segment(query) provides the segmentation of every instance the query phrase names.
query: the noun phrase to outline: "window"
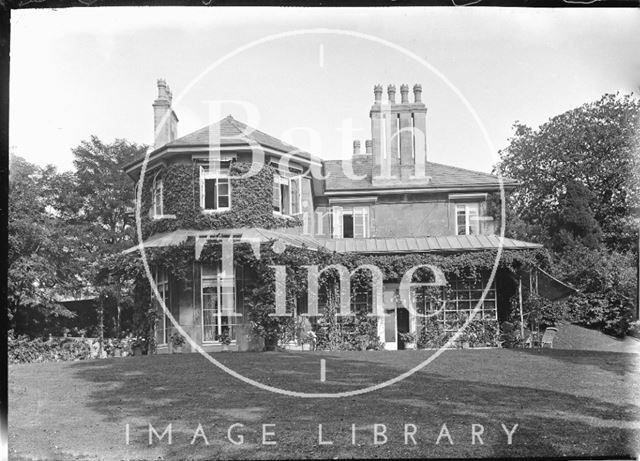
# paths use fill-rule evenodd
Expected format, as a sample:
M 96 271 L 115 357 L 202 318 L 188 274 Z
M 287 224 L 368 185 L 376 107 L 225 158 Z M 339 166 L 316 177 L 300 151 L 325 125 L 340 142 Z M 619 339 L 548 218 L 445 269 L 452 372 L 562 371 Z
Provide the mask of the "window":
M 209 166 L 200 166 L 200 204 L 202 209 L 206 211 L 222 211 L 230 209 L 231 205 L 231 185 L 229 177 L 229 166 L 230 162 L 222 162 L 218 165 L 213 167 Z
M 482 303 L 482 296 L 489 282 L 489 274 L 485 273 L 472 279 L 460 279 L 453 277 L 449 278 L 449 287 L 420 287 L 412 288 L 417 313 L 430 316 L 421 318 L 421 323 L 428 326 L 432 321 L 437 321 L 446 333 L 453 333 L 458 330 L 461 321 L 467 318 L 478 308 L 474 318 L 481 320 L 497 321 L 496 280 L 492 282 Z
M 153 193 L 152 197 L 153 205 L 153 217 L 161 217 L 163 214 L 163 183 L 162 179 L 154 179 L 153 186 Z
M 456 235 L 475 235 L 479 234 L 479 203 L 468 203 L 466 204 L 456 204 L 455 208 L 456 212 L 456 226 L 455 231 Z
M 170 321 L 164 311 L 157 299 L 155 301 L 159 315 L 160 320 L 158 321 L 157 328 L 157 339 L 159 345 L 166 345 L 169 340 L 169 331 Z M 169 289 L 169 281 L 167 272 L 164 269 L 156 268 L 155 279 L 156 285 L 161 298 L 168 310 L 170 310 Z M 155 299 L 153 292 L 151 297 Z
M 369 207 L 358 207 L 351 209 L 344 209 L 338 206 L 334 206 L 332 212 L 333 238 L 369 238 Z
M 202 263 L 201 282 L 202 330 L 203 343 L 220 342 L 220 335 L 227 335 L 235 341 L 235 334 L 236 318 L 240 316 L 235 310 L 235 293 L 234 274 L 226 274 L 221 271 L 221 263 L 213 265 Z
M 290 215 L 296 215 L 301 213 L 301 176 L 297 176 L 288 178 L 282 176 L 274 172 L 273 195 L 273 211 L 283 214 Z

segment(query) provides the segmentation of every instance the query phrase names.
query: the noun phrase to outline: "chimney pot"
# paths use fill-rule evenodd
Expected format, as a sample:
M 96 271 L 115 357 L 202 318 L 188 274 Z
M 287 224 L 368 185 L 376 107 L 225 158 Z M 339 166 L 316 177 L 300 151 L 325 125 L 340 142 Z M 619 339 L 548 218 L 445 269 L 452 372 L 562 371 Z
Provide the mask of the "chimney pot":
M 374 93 L 375 103 L 379 104 L 381 102 L 382 94 L 383 90 L 382 85 L 378 84 L 377 83 L 374 87 Z
M 390 103 L 395 104 L 395 97 L 396 89 L 395 85 L 390 84 L 387 89 L 388 97 Z
M 359 140 L 354 140 L 353 143 L 353 155 L 358 155 L 360 154 L 360 150 L 361 144 Z
M 366 140 L 365 143 L 365 152 L 367 155 L 371 155 L 372 153 L 372 140 Z
M 166 81 L 163 79 L 158 79 L 157 81 L 158 95 L 158 99 L 162 100 L 166 100 L 167 98 L 167 88 Z
M 420 103 L 422 102 L 421 98 L 422 90 L 421 84 L 415 84 L 413 88 L 414 96 L 414 102 L 416 103 Z
M 171 90 L 164 79 L 157 79 L 158 97 L 153 103 L 154 117 L 154 150 L 174 140 L 177 134 L 177 124 L 178 120 L 171 106 L 172 102 L 172 95 Z
M 409 103 L 408 96 L 408 94 L 409 88 L 407 84 L 402 84 L 400 87 L 401 99 L 401 103 L 405 104 Z

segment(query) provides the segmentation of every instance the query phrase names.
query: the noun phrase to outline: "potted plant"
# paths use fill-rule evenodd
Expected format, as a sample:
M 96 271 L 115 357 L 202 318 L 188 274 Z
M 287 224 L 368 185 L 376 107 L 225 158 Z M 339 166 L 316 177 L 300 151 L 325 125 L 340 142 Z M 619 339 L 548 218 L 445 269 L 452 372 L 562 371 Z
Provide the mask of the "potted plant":
M 172 353 L 180 353 L 182 352 L 182 348 L 185 342 L 185 339 L 179 331 L 175 330 L 172 334 L 170 338 L 171 346 L 172 344 Z
M 227 329 L 223 330 L 221 334 L 217 335 L 216 334 L 215 340 L 221 343 L 222 345 L 222 349 L 223 351 L 227 351 L 229 350 L 229 346 L 231 343 L 231 338 L 229 335 Z
M 404 348 L 408 350 L 413 350 L 417 349 L 417 347 L 416 342 L 417 338 L 416 334 L 409 332 L 405 333 L 400 333 L 399 335 L 400 339 L 404 344 Z

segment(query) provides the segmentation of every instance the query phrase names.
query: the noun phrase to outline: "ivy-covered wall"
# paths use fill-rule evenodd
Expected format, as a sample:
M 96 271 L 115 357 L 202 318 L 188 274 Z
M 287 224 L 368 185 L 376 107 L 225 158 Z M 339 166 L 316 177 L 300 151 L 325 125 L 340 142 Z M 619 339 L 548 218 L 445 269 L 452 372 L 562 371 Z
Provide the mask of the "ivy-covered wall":
M 213 229 L 247 227 L 273 228 L 301 226 L 300 218 L 275 216 L 272 210 L 274 168 L 265 164 L 258 173 L 250 177 L 241 179 L 231 179 L 231 210 L 214 213 L 202 213 L 200 205 L 199 166 L 194 162 L 191 163 L 173 163 L 163 167 L 160 171 L 152 170 L 145 175 L 142 197 L 141 212 L 143 235 L 144 239 L 155 233 L 172 231 L 178 229 Z M 154 177 L 162 178 L 164 215 L 174 215 L 175 218 L 154 219 L 148 214 L 152 204 L 152 190 Z M 252 165 L 247 162 L 232 162 L 230 169 L 230 176 L 240 176 L 246 173 Z

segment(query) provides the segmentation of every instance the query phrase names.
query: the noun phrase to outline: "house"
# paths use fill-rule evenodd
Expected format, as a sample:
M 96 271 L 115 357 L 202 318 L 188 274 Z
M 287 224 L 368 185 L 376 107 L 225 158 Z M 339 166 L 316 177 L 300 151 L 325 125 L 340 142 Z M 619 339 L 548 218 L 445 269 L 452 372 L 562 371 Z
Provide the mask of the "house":
M 404 348 L 405 332 L 429 334 L 428 324 L 449 332 L 474 310 L 485 327 L 490 326 L 495 337 L 499 322 L 509 317 L 519 275 L 532 273 L 545 257 L 541 245 L 498 237 L 488 209 L 492 195 L 501 191 L 498 176 L 430 162 L 427 147 L 427 110 L 420 85 L 414 85 L 411 102 L 408 85 L 401 85 L 399 102 L 393 84 L 387 87 L 387 98 L 383 101 L 383 87 L 376 84 L 370 113 L 371 139 L 353 142 L 353 154 L 350 160 L 323 160 L 228 116 L 212 125 L 178 138 L 178 119 L 172 108 L 172 92 L 163 80 L 158 80 L 158 98 L 154 101 L 155 145 L 146 162 L 139 157 L 123 167 L 137 186 L 144 166 L 145 172 L 140 201 L 145 251 L 182 246 L 191 249 L 188 257 L 179 264 L 172 258 L 173 270 L 159 265 L 152 266 L 158 292 L 176 320 L 204 350 L 218 351 L 228 334 L 235 349 L 248 349 L 251 311 L 248 292 L 266 283 L 256 272 L 257 266 L 236 261 L 226 266 L 224 253 L 207 251 L 208 246 L 221 246 L 225 238 L 273 249 L 273 258 L 289 247 L 311 252 L 327 264 L 386 264 L 380 291 L 372 274 L 368 282 L 340 297 L 340 314 L 349 314 L 359 309 L 369 314 L 386 349 Z M 306 315 L 317 317 L 309 287 L 304 280 L 297 294 L 272 295 L 286 304 L 281 311 L 295 318 Z M 161 314 L 156 329 L 157 352 L 169 350 L 171 323 Z M 421 282 L 407 292 L 402 291 L 400 267 L 419 269 L 408 282 Z M 301 263 L 295 273 L 310 282 L 308 265 Z M 515 182 L 504 178 L 502 186 L 507 192 L 517 187 Z M 319 299 L 320 315 L 328 302 L 326 289 Z M 348 281 L 329 284 L 335 289 L 348 285 Z M 264 272 L 276 270 L 264 263 Z M 504 258 L 496 259 L 501 247 Z M 288 268 L 279 275 L 292 274 Z

